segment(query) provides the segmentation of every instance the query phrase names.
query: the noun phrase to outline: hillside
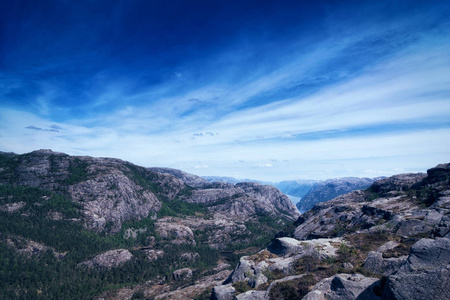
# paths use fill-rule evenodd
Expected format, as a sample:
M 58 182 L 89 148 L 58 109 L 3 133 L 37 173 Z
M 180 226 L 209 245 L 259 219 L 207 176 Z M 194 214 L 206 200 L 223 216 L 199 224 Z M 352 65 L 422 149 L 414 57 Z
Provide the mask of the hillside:
M 211 298 L 219 300 L 238 299 L 301 299 L 312 300 L 363 299 L 450 299 L 450 164 L 442 164 L 427 171 L 427 174 L 402 174 L 379 180 L 365 190 L 355 191 L 316 205 L 297 220 L 290 229 L 280 232 L 267 248 L 253 255 L 242 257 L 231 275 L 221 285 L 214 287 Z
M 450 295 L 450 164 L 439 165 L 423 174 L 402 174 L 378 180 L 364 190 L 357 190 L 316 205 L 301 216 L 288 198 L 276 188 L 253 182 L 236 183 L 209 182 L 200 177 L 177 170 L 165 168 L 145 168 L 117 159 L 70 156 L 45 149 L 26 154 L 0 153 L 0 299 L 190 299 L 243 300 L 304 299 L 308 300 L 369 299 L 448 299 Z
M 0 153 L 0 248 L 2 260 L 0 298 L 4 299 L 27 298 L 89 299 L 102 292 L 120 287 L 153 282 L 163 282 L 166 289 L 174 288 L 180 284 L 178 273 L 188 272 L 190 281 L 215 272 L 210 269 L 218 268 L 216 273 L 226 276 L 227 270 L 237 257 L 266 245 L 277 231 L 296 220 L 299 214 L 289 199 L 274 187 L 251 183 L 229 184 L 208 182 L 200 177 L 177 170 L 161 168 L 145 168 L 117 159 L 109 158 L 77 157 L 44 149 L 26 154 Z M 22 271 L 17 271 L 18 265 Z

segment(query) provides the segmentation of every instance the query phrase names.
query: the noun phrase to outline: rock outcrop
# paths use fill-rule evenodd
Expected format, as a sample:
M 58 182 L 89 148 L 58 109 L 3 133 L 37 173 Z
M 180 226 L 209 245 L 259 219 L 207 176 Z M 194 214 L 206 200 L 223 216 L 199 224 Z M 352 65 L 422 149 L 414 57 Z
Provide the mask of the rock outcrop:
M 435 240 L 429 239 L 422 239 L 411 247 L 410 253 L 397 272 L 388 277 L 383 297 L 387 299 L 433 299 L 440 300 L 448 299 L 450 295 L 450 239 L 446 238 L 440 238 Z
M 116 250 L 111 250 L 96 256 L 90 260 L 80 263 L 80 264 L 88 267 L 99 268 L 109 268 L 116 267 L 131 260 L 133 256 L 128 250 L 124 249 L 114 249 Z
M 450 207 L 450 164 L 444 164 L 431 169 L 425 174 L 405 174 L 379 180 L 365 190 L 354 191 L 329 201 L 315 205 L 312 210 L 300 216 L 294 224 L 296 230 L 280 232 L 266 250 L 261 251 L 254 255 L 242 257 L 234 270 L 220 288 L 215 286 L 215 292 L 228 291 L 224 299 L 295 299 L 321 300 L 364 299 L 450 299 L 449 283 L 450 257 L 449 221 Z M 245 291 L 240 293 L 235 287 Z
M 371 300 L 377 300 L 381 298 L 375 295 L 375 289 L 379 288 L 380 284 L 378 278 L 368 278 L 359 274 L 339 274 L 329 278 L 327 278 L 321 281 L 313 287 L 312 291 L 307 294 L 303 299 L 306 300 L 352 300 L 360 299 Z
M 397 255 L 388 255 L 389 251 L 392 253 L 390 250 L 395 250 L 398 248 L 402 248 L 400 243 L 393 241 L 391 241 L 380 247 L 375 251 L 369 252 L 364 264 L 364 268 L 373 273 L 384 276 L 388 276 L 397 271 L 402 263 L 404 262 L 408 255 L 401 255 L 404 254 L 401 250 L 399 256 L 397 250 Z

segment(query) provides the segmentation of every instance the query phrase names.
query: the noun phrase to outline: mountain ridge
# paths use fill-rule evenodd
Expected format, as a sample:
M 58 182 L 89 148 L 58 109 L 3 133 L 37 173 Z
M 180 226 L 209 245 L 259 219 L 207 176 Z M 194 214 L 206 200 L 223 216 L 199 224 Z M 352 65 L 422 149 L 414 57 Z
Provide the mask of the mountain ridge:
M 293 222 L 299 214 L 292 202 L 276 188 L 255 183 L 243 183 L 235 185 L 209 183 L 197 176 L 177 170 L 164 168 L 144 168 L 119 159 L 84 156 L 73 156 L 48 150 L 39 150 L 24 154 L 0 153 L 0 228 L 0 248 L 2 255 L 13 261 L 23 259 L 20 253 L 31 253 L 30 258 L 23 262 L 31 268 L 48 273 L 47 277 L 33 279 L 29 287 L 16 290 L 13 285 L 20 280 L 20 274 L 11 269 L 3 270 L 9 274 L 2 284 L 0 298 L 16 299 L 16 293 L 22 295 L 35 294 L 45 278 L 55 278 L 46 284 L 40 298 L 91 298 L 102 289 L 111 289 L 108 285 L 136 284 L 155 279 L 174 284 L 181 276 L 171 274 L 179 269 L 189 268 L 193 278 L 197 278 L 208 268 L 213 268 L 224 262 L 226 266 L 219 271 L 224 273 L 230 265 L 225 262 L 239 256 L 235 251 L 252 251 L 246 248 L 257 249 L 268 243 L 274 234 L 287 224 Z M 58 283 L 72 280 L 77 291 L 62 290 Z M 106 278 L 103 284 L 95 278 L 103 273 Z M 51 270 L 40 262 L 47 260 Z M 222 257 L 221 251 L 230 255 Z M 131 275 L 121 276 L 122 271 Z
M 317 204 L 301 216 L 287 197 L 274 187 L 253 182 L 237 183 L 209 182 L 195 175 L 168 168 L 144 168 L 119 159 L 69 155 L 41 149 L 24 155 L 0 153 L 0 252 L 4 263 L 0 270 L 0 298 L 15 299 L 43 299 L 54 298 L 77 299 L 216 299 L 221 300 L 324 299 L 422 299 L 427 296 L 442 300 L 449 297 L 450 236 L 450 164 L 440 164 L 424 173 L 402 174 L 378 180 L 365 189 L 357 190 Z

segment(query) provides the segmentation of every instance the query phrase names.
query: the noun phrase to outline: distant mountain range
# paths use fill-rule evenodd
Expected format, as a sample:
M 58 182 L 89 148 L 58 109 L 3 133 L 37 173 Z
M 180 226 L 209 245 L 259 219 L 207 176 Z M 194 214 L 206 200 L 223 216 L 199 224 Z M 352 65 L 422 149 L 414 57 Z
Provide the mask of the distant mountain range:
M 317 203 L 328 201 L 336 197 L 358 189 L 364 189 L 370 186 L 375 181 L 382 178 L 382 177 L 372 179 L 370 178 L 346 177 L 324 180 L 325 181 L 301 179 L 297 180 L 289 180 L 278 182 L 264 182 L 264 184 L 269 184 L 274 186 L 289 197 L 297 207 L 299 210 L 304 211 L 311 209 Z M 225 182 L 234 184 L 244 181 L 249 181 L 258 182 L 260 181 L 246 179 L 242 180 L 231 177 L 203 176 L 203 178 L 211 182 Z

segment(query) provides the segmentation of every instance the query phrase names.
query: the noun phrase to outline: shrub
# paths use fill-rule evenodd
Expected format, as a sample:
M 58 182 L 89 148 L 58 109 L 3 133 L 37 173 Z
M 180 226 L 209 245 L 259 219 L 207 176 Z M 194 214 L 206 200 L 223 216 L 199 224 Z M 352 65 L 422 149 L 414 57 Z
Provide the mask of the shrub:
M 251 289 L 247 282 L 243 281 L 239 281 L 232 284 L 232 285 L 238 293 L 243 293 Z

